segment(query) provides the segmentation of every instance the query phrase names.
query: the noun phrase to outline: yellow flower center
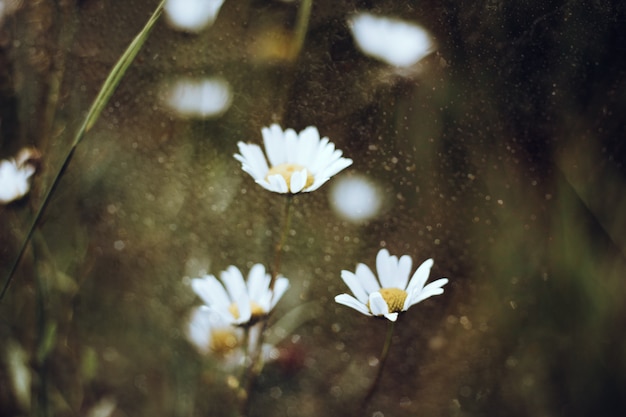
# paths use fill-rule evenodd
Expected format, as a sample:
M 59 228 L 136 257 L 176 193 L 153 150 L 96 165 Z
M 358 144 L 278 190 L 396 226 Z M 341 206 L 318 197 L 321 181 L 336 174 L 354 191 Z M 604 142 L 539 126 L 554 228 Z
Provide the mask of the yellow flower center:
M 299 172 L 306 168 L 298 164 L 290 163 L 284 163 L 271 167 L 269 170 L 267 176 L 268 177 L 272 175 L 281 175 L 285 180 L 289 188 L 291 183 L 291 178 L 294 172 Z M 314 183 L 314 178 L 307 169 L 307 179 L 304 188 L 310 187 Z
M 215 354 L 219 355 L 224 356 L 236 348 L 238 344 L 238 340 L 236 334 L 230 329 L 216 329 L 211 332 L 211 336 L 210 348 Z
M 403 311 L 404 304 L 407 296 L 407 292 L 401 289 L 397 288 L 382 288 L 379 292 L 387 304 L 390 313 L 399 312 Z
M 251 316 L 250 321 L 255 321 L 266 314 L 264 310 L 257 302 L 252 301 L 250 302 Z M 229 307 L 229 311 L 235 319 L 239 319 L 240 315 L 238 306 L 236 303 L 232 303 Z

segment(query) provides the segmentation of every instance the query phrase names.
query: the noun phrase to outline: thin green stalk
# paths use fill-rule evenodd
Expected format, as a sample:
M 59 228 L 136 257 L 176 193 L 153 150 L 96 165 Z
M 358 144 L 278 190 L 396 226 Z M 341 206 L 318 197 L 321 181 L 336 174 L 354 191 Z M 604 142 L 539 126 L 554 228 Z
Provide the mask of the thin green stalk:
M 294 39 L 291 45 L 290 54 L 292 59 L 296 57 L 299 53 L 303 46 L 307 31 L 310 20 L 310 16 L 312 7 L 312 0 L 301 0 L 300 5 L 298 10 L 298 14 L 295 29 L 295 34 Z
M 364 415 L 366 407 L 373 396 L 378 386 L 378 384 L 381 378 L 383 369 L 387 358 L 392 341 L 393 334 L 395 326 L 395 322 L 390 321 L 387 332 L 385 343 L 383 347 L 379 361 L 378 369 L 375 377 L 366 395 L 361 403 L 361 411 L 360 415 Z
M 256 342 L 248 364 L 244 373 L 245 377 L 245 399 L 242 404 L 240 412 L 241 417 L 247 416 L 250 409 L 251 392 L 254 386 L 257 377 L 263 369 L 262 359 L 262 350 L 264 338 L 267 329 L 269 314 L 263 321 L 261 330 Z M 293 196 L 289 193 L 286 197 L 283 219 L 283 225 L 279 239 L 275 247 L 274 258 L 274 263 L 270 275 L 271 277 L 269 287 L 273 297 L 274 286 L 280 270 L 283 248 L 290 230 L 293 208 Z
M 51 185 L 45 194 L 41 206 L 37 211 L 21 247 L 10 269 L 4 285 L 0 294 L 0 301 L 2 300 L 12 280 L 17 267 L 36 228 L 59 182 L 70 163 L 76 148 L 86 134 L 93 126 L 129 67 L 146 40 L 151 30 L 160 16 L 166 0 L 162 0 L 155 10 L 145 26 L 133 40 L 112 69 L 100 90 L 89 111 L 82 125 L 78 131 L 65 159 L 59 171 L 53 180 Z
M 275 248 L 273 269 L 271 271 L 271 278 L 269 288 L 273 292 L 275 282 L 278 276 L 281 264 L 282 253 L 285 242 L 290 229 L 293 210 L 292 211 L 293 203 L 293 198 L 291 194 L 288 194 L 286 198 L 286 202 L 284 210 L 283 227 L 278 241 Z

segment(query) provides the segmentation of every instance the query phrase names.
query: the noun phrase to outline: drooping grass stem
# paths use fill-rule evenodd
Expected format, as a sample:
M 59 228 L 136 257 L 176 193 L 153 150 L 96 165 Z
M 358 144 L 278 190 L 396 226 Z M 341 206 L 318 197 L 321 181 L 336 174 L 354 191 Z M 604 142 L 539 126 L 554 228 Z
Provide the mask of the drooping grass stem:
M 31 239 L 54 192 L 73 157 L 77 146 L 93 126 L 108 103 L 110 98 L 141 48 L 161 14 L 166 0 L 162 0 L 153 13 L 144 27 L 133 40 L 109 73 L 75 137 L 66 157 L 47 191 L 44 195 L 43 200 L 33 219 L 19 251 L 10 269 L 0 294 L 0 301 L 2 300 L 12 280 L 16 270 Z

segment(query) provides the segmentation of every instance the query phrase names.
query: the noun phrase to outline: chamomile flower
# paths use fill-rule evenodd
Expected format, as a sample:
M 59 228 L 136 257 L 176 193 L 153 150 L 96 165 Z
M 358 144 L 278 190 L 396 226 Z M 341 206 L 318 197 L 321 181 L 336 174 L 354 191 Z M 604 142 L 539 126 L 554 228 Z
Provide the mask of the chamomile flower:
M 7 204 L 15 200 L 19 200 L 27 194 L 30 188 L 29 179 L 34 173 L 36 169 L 33 161 L 39 159 L 40 155 L 38 151 L 30 148 L 24 148 L 19 153 L 16 158 L 12 158 L 7 160 L 0 160 L 0 204 Z
M 240 344 L 243 337 L 243 329 L 233 326 L 219 314 L 204 306 L 193 309 L 188 323 L 187 336 L 189 340 L 201 353 L 205 354 L 212 353 L 224 357 L 232 353 Z
M 326 137 L 321 138 L 316 127 L 312 126 L 306 128 L 298 134 L 292 129 L 283 130 L 278 124 L 273 124 L 269 127 L 263 127 L 262 132 L 267 159 L 260 147 L 255 144 L 238 143 L 240 154 L 234 154 L 235 158 L 242 163 L 242 169 L 253 177 L 256 183 L 270 191 L 278 193 L 289 193 L 310 192 L 319 188 L 333 176 L 352 164 L 353 160 L 342 157 L 342 151 L 335 149 L 335 145 Z
M 194 291 L 205 303 L 207 308 L 219 315 L 226 322 L 233 325 L 240 325 L 245 326 L 254 324 L 260 319 L 268 315 L 272 309 L 280 299 L 289 286 L 288 279 L 281 276 L 276 277 L 273 291 L 269 288 L 271 279 L 264 266 L 256 263 L 249 272 L 247 282 L 237 267 L 231 266 L 220 274 L 221 282 L 214 275 L 206 275 L 201 278 L 192 279 L 191 284 Z
M 243 328 L 234 326 L 217 313 L 205 306 L 201 306 L 192 310 L 187 323 L 186 336 L 193 346 L 203 355 L 211 355 L 220 360 L 224 370 L 232 369 L 243 364 L 246 357 L 246 351 L 250 351 L 256 347 L 262 332 L 262 322 L 250 327 L 247 337 Z M 263 343 L 260 351 L 262 362 L 268 362 L 277 358 L 277 348 L 268 343 Z
M 336 302 L 352 308 L 368 316 L 383 316 L 392 321 L 396 321 L 399 313 L 405 311 L 412 306 L 432 296 L 444 293 L 443 287 L 449 280 L 445 278 L 439 279 L 425 286 L 433 263 L 432 258 L 424 261 L 409 280 L 409 276 L 412 266 L 412 259 L 407 255 L 398 258 L 389 254 L 388 249 L 381 249 L 377 255 L 376 264 L 378 280 L 369 267 L 362 263 L 358 264 L 354 273 L 343 269 L 341 276 L 354 295 L 342 294 L 335 297 Z
M 373 15 L 369 13 L 358 13 L 350 18 L 348 22 L 356 43 L 363 53 L 397 67 L 408 67 L 413 65 L 435 50 L 433 42 L 427 31 L 418 25 L 407 21 L 386 17 Z

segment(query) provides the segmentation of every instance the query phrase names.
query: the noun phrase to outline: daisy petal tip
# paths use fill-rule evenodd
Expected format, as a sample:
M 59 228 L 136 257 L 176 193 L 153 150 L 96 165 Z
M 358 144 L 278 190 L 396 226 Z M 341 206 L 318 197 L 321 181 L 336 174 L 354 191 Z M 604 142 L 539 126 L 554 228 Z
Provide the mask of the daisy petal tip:
M 384 317 L 393 322 L 395 322 L 396 321 L 398 317 L 398 313 L 391 313 L 384 315 Z

